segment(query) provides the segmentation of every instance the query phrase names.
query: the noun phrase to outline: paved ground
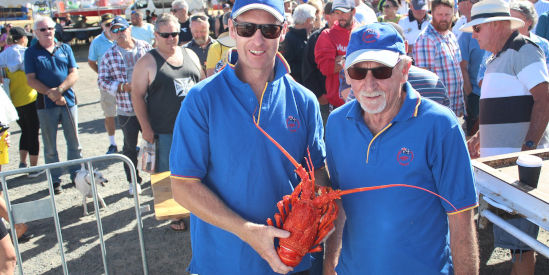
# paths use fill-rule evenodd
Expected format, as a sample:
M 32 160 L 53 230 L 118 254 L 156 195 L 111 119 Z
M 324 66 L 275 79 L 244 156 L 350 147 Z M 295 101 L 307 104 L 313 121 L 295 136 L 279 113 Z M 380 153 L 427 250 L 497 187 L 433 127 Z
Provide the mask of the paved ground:
M 99 191 L 104 198 L 109 208 L 100 210 L 105 236 L 109 268 L 110 274 L 141 274 L 141 263 L 133 199 L 128 194 L 128 184 L 125 179 L 122 165 L 113 161 L 95 164 L 109 180 L 107 187 L 99 187 Z M 92 200 L 88 200 L 89 216 L 82 217 L 81 194 L 74 188 L 68 188 L 69 179 L 66 174 L 62 179 L 66 188 L 62 194 L 55 197 L 61 224 L 68 269 L 71 274 L 104 274 Z M 75 87 L 79 103 L 79 130 L 84 158 L 105 154 L 108 146 L 108 139 L 104 129 L 101 110 L 98 100 L 99 94 L 96 88 L 96 75 L 87 65 L 87 46 L 80 45 L 74 47 L 77 60 L 80 67 L 80 78 Z M 143 213 L 145 243 L 150 274 L 184 274 L 191 256 L 189 232 L 174 232 L 167 227 L 168 222 L 156 220 L 152 212 Z M 23 267 L 26 274 L 61 274 L 62 270 L 53 219 L 45 219 L 28 223 L 30 232 L 35 236 L 28 242 L 20 245 L 23 259 Z M 479 238 L 481 246 L 481 274 L 507 274 L 510 269 L 510 255 L 507 251 L 492 248 L 491 225 L 488 229 L 479 231 Z M 48 197 L 45 175 L 35 179 L 29 179 L 24 176 L 10 178 L 8 182 L 12 204 Z M 11 163 L 2 167 L 4 170 L 15 169 L 18 164 L 17 146 L 20 133 L 19 129 L 14 122 L 11 126 L 13 145 L 10 149 Z M 140 197 L 142 205 L 150 205 L 152 210 L 152 194 L 148 175 L 144 174 L 143 192 Z M 535 274 L 549 274 L 549 260 L 539 255 Z M 63 135 L 59 130 L 58 137 L 58 146 L 61 161 L 66 159 Z M 544 230 L 537 239 L 549 244 L 549 235 Z M 122 145 L 122 133 L 117 129 L 116 138 L 120 149 Z M 38 163 L 43 164 L 43 156 Z

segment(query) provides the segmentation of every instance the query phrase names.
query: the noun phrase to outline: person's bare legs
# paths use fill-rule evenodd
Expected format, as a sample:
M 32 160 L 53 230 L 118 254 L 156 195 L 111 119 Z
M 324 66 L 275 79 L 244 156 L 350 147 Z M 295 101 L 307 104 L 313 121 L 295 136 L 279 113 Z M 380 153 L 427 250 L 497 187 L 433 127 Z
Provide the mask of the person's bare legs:
M 7 209 L 3 195 L 3 194 L 0 190 L 0 217 L 4 218 L 5 220 L 9 222 L 9 216 L 7 210 Z M 20 224 L 15 224 L 15 229 L 17 233 L 17 237 L 19 238 L 20 237 L 28 230 L 28 226 L 27 225 L 23 223 L 18 223 Z
M 38 157 L 40 156 L 36 155 L 29 155 L 30 162 L 30 166 L 36 166 L 38 162 Z
M 116 127 L 115 124 L 115 117 L 106 117 L 105 120 L 105 127 L 107 132 L 109 136 L 114 136 L 115 134 Z
M 19 151 L 20 163 L 28 164 L 27 163 L 27 159 L 28 151 L 26 150 L 21 150 Z
M 535 251 L 529 251 L 527 252 L 523 252 L 521 257 L 520 253 L 516 253 L 514 256 L 514 261 L 510 275 L 533 275 L 535 270 L 535 262 L 536 260 L 535 255 Z
M 15 251 L 9 234 L 0 240 L 0 275 L 13 275 L 16 264 L 16 256 Z

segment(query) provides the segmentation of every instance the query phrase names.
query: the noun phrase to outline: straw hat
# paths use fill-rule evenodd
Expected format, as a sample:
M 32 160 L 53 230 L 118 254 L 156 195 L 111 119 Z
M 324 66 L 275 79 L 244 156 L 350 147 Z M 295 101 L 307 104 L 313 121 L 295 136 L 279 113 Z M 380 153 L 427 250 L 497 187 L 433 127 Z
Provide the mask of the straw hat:
M 223 46 L 231 48 L 236 46 L 236 41 L 230 36 L 228 31 L 219 35 L 217 39 L 216 40 Z
M 473 32 L 473 26 L 485 23 L 497 21 L 511 21 L 511 29 L 517 29 L 525 25 L 521 19 L 515 18 L 510 15 L 510 11 L 509 4 L 503 0 L 483 0 L 473 5 L 471 11 L 471 21 L 461 27 L 459 31 L 466 32 Z

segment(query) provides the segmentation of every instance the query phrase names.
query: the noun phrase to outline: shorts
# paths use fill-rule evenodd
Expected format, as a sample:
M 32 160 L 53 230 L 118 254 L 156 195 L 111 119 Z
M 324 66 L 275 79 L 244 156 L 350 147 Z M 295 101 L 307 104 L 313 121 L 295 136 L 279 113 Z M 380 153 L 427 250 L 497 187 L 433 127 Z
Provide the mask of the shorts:
M 524 250 L 522 251 L 533 250 L 529 246 L 525 244 L 516 238 L 499 227 L 495 225 L 493 226 L 494 242 L 494 246 L 514 250 Z M 539 230 L 539 226 L 531 222 L 524 218 L 513 218 L 506 221 L 536 240 Z
M 115 117 L 117 116 L 116 109 L 116 98 L 108 92 L 101 89 L 100 90 L 100 102 L 103 113 L 105 117 Z

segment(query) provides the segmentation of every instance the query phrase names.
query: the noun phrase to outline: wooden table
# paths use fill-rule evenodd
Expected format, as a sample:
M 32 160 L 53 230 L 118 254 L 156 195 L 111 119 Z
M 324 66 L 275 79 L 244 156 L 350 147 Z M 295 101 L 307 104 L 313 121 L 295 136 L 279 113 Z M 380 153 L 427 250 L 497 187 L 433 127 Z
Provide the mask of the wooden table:
M 477 159 L 472 161 L 475 173 L 475 179 L 477 188 L 483 199 L 480 203 L 479 212 L 482 216 L 525 243 L 535 250 L 549 258 L 549 247 L 526 234 L 510 224 L 504 219 L 493 213 L 487 203 L 498 208 L 510 213 L 522 216 L 543 228 L 549 229 L 549 149 L 536 150 L 495 156 L 486 158 Z M 544 160 L 537 188 L 533 188 L 518 181 L 518 169 L 516 164 L 516 160 L 520 154 L 529 154 L 539 156 Z
M 153 192 L 154 200 L 154 206 L 155 216 L 157 220 L 178 219 L 190 216 L 190 211 L 189 211 L 176 202 L 173 198 L 171 188 L 170 171 L 164 172 L 151 175 L 151 184 Z

